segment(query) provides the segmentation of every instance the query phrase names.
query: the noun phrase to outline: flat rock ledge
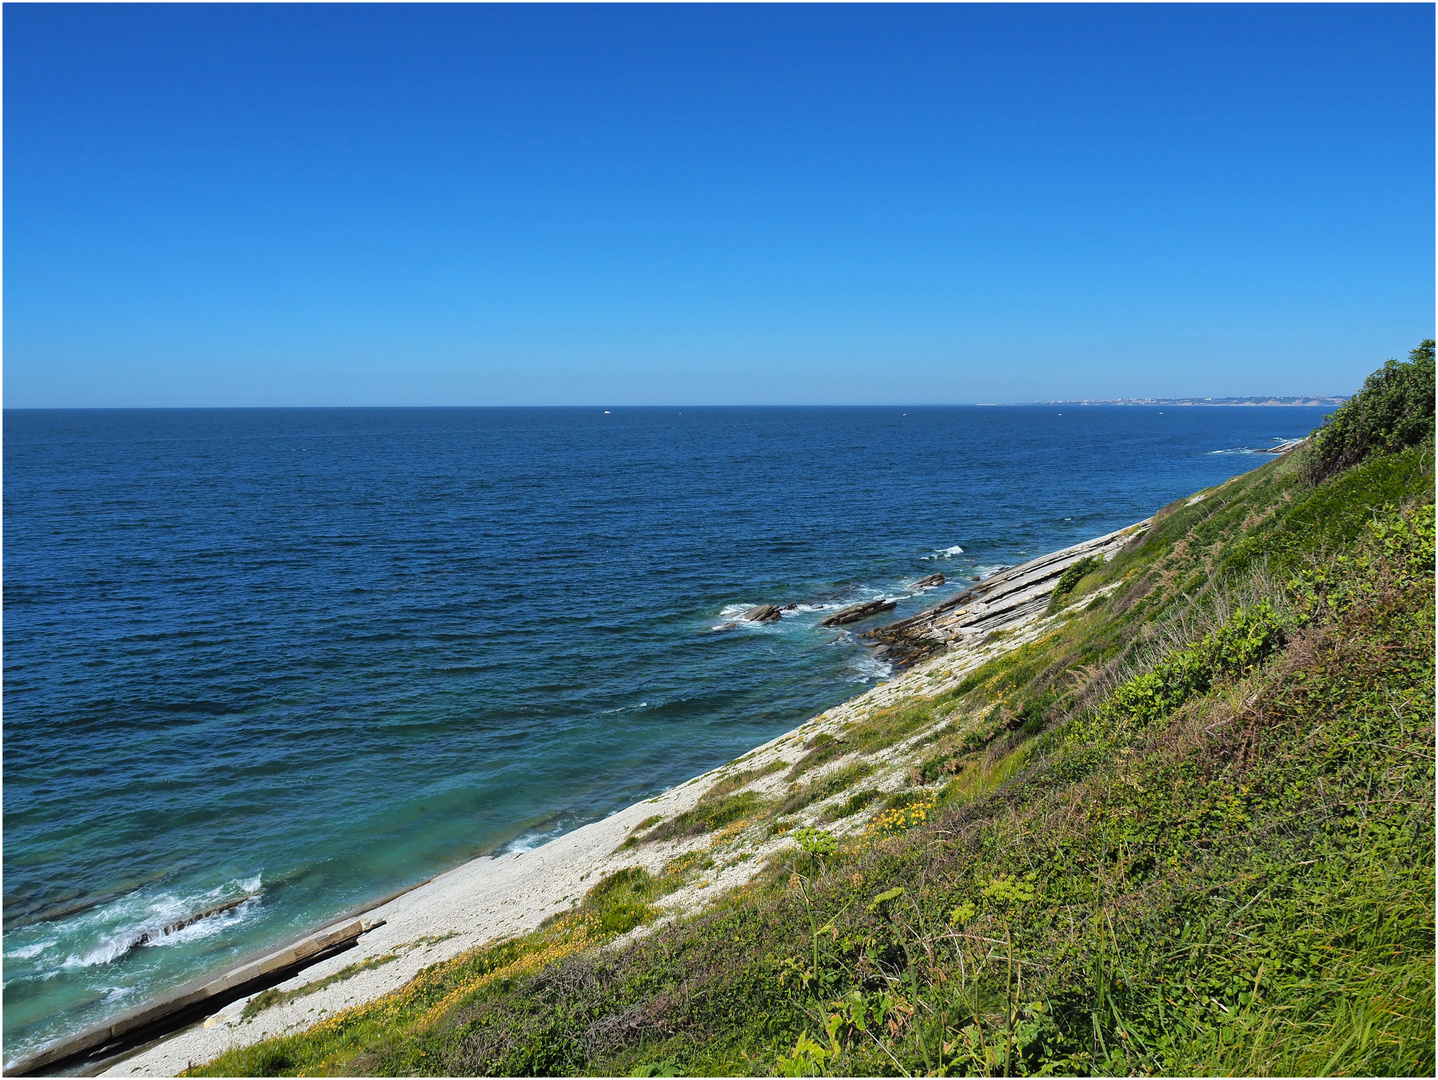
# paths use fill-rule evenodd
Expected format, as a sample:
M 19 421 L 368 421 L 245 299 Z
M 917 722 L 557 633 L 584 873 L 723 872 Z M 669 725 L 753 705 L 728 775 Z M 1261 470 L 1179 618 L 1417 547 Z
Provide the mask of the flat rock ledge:
M 891 600 L 880 599 L 849 606 L 821 620 L 819 625 L 827 627 L 847 624 L 862 620 L 885 611 L 893 610 L 898 602 Z
M 907 666 L 943 653 L 959 642 L 974 641 L 998 631 L 1008 629 L 1044 611 L 1061 575 L 1070 565 L 1086 557 L 1098 556 L 1110 561 L 1129 540 L 1150 528 L 1151 518 L 1106 535 L 1037 558 L 999 572 L 935 606 L 903 620 L 863 633 L 887 661 Z

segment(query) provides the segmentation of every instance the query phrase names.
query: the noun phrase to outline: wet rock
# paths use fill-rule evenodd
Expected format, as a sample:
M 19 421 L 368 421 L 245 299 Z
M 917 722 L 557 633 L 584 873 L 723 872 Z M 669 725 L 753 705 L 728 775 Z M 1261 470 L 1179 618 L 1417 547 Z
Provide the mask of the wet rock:
M 741 617 L 744 621 L 757 622 L 766 622 L 775 621 L 781 618 L 781 609 L 774 605 L 758 605 L 745 612 Z
M 914 587 L 921 588 L 943 585 L 947 581 L 943 573 L 934 573 L 916 582 Z
M 891 610 L 896 607 L 896 601 L 888 600 L 874 600 L 845 608 L 821 620 L 819 625 L 824 626 L 842 625 L 862 620 L 878 613 Z

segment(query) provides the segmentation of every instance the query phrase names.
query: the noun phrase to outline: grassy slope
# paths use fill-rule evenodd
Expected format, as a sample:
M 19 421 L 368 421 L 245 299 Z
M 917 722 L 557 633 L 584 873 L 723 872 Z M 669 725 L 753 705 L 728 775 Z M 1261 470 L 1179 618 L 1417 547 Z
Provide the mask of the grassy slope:
M 659 879 L 637 872 L 598 888 L 581 909 L 532 935 L 433 968 L 400 992 L 296 1035 L 227 1054 L 196 1074 L 376 1073 L 495 1074 L 852 1073 L 1433 1073 L 1433 479 L 1431 443 L 1363 464 L 1311 488 L 1284 459 L 1163 511 L 1144 541 L 1077 583 L 1072 611 L 1043 639 L 992 662 L 942 699 L 905 703 L 857 723 L 846 744 L 881 745 L 929 728 L 908 792 L 890 800 L 864 833 L 836 843 L 819 832 L 703 914 L 671 923 L 624 948 L 596 948 L 648 916 L 650 901 L 684 881 L 684 865 Z M 783 804 L 744 812 L 778 816 Z

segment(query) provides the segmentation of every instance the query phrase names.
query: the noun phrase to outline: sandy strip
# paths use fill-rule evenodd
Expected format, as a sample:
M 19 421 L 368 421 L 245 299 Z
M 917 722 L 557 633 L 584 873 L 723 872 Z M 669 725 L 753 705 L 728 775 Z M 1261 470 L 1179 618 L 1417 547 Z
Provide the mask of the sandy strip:
M 544 919 L 577 904 L 592 885 L 612 871 L 637 864 L 656 873 L 681 852 L 708 847 L 717 857 L 711 875 L 665 898 L 661 905 L 678 912 L 699 910 L 710 899 L 752 878 L 771 853 L 793 842 L 785 835 L 766 842 L 741 836 L 721 848 L 710 835 L 615 850 L 643 820 L 657 815 L 667 819 L 692 807 L 713 782 L 733 769 L 756 769 L 776 760 L 791 763 L 804 753 L 803 743 L 825 730 L 837 736 L 850 721 L 906 697 L 933 697 L 951 688 L 982 663 L 1042 636 L 1055 620 L 1037 612 L 1010 626 L 1002 639 L 959 646 L 825 712 L 730 763 L 526 852 L 473 860 L 362 914 L 369 929 L 352 949 L 312 966 L 278 988 L 289 991 L 320 981 L 352 965 L 394 954 L 396 958 L 244 1020 L 240 1016 L 249 999 L 236 1001 L 202 1022 L 115 1062 L 101 1076 L 173 1076 L 190 1065 L 207 1062 L 223 1052 L 276 1035 L 296 1032 L 341 1010 L 376 999 L 405 985 L 423 968 L 482 945 L 535 929 Z M 889 791 L 907 783 L 907 746 L 923 737 L 921 731 L 902 744 L 867 758 L 880 768 L 868 782 Z M 773 797 L 787 788 L 781 771 L 756 781 L 751 789 Z M 838 834 L 862 827 L 869 815 L 860 813 L 831 827 Z M 841 759 L 812 775 L 843 767 L 849 759 Z M 824 806 L 816 802 L 805 813 L 811 821 Z

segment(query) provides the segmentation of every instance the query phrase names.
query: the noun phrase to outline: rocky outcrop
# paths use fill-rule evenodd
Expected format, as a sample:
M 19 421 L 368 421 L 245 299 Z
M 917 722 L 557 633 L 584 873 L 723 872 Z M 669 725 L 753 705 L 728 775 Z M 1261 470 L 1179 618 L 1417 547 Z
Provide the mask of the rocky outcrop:
M 1110 560 L 1126 543 L 1149 529 L 1151 518 L 1134 525 L 1041 557 L 996 573 L 930 609 L 900 621 L 863 633 L 876 647 L 885 647 L 885 659 L 905 666 L 939 654 L 962 642 L 971 642 L 1014 625 L 1044 611 L 1063 571 L 1078 560 L 1095 555 Z
M 946 579 L 943 573 L 934 573 L 917 581 L 913 587 L 918 588 L 924 588 L 945 585 Z
M 767 622 L 776 621 L 781 618 L 781 609 L 774 605 L 758 605 L 745 612 L 740 616 L 743 620 L 751 622 Z
M 836 626 L 856 622 L 882 612 L 892 610 L 896 607 L 896 601 L 880 599 L 850 606 L 820 620 L 819 626 Z

